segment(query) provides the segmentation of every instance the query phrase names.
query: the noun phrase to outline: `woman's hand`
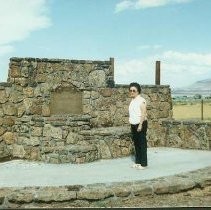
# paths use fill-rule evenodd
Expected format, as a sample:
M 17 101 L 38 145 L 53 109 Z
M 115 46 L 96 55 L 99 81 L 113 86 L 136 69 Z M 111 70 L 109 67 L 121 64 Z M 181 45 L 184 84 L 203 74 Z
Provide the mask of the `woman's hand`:
M 137 130 L 139 133 L 142 129 L 142 125 L 141 122 L 138 126 Z

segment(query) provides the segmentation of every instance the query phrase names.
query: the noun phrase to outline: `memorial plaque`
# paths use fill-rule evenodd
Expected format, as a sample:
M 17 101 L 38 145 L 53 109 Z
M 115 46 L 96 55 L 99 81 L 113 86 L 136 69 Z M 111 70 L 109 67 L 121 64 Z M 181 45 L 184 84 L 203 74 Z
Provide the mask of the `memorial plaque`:
M 50 110 L 51 114 L 51 115 L 62 114 L 82 114 L 82 92 L 72 88 L 62 88 L 55 91 L 56 92 L 51 92 Z

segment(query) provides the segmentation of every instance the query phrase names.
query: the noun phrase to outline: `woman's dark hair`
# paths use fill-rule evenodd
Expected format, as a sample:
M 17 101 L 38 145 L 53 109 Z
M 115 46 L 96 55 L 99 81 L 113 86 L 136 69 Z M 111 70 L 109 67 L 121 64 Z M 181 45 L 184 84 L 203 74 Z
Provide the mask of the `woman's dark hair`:
M 131 84 L 130 82 L 129 89 L 132 87 L 135 87 L 140 95 L 141 91 L 141 88 L 139 84 L 135 82 L 132 82 Z

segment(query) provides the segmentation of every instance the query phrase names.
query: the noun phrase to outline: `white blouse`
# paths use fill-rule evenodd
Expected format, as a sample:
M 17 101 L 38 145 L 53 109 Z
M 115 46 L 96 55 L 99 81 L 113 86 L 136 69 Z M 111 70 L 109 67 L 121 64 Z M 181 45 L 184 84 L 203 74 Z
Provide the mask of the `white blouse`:
M 137 98 L 132 99 L 129 106 L 129 123 L 134 125 L 135 124 L 139 124 L 140 122 L 140 118 L 142 114 L 141 111 L 141 105 L 143 102 L 146 103 L 146 100 L 142 97 L 139 95 L 137 96 L 135 97 Z

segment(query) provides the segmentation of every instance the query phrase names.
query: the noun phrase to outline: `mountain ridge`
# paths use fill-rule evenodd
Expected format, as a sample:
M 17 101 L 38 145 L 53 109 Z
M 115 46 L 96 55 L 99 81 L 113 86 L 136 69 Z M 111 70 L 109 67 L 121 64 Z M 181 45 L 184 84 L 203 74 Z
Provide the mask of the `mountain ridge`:
M 190 85 L 185 87 L 177 88 L 172 89 L 172 94 L 175 95 L 193 95 L 197 94 L 206 95 L 211 95 L 211 78 L 206 79 L 197 81 L 194 83 Z

